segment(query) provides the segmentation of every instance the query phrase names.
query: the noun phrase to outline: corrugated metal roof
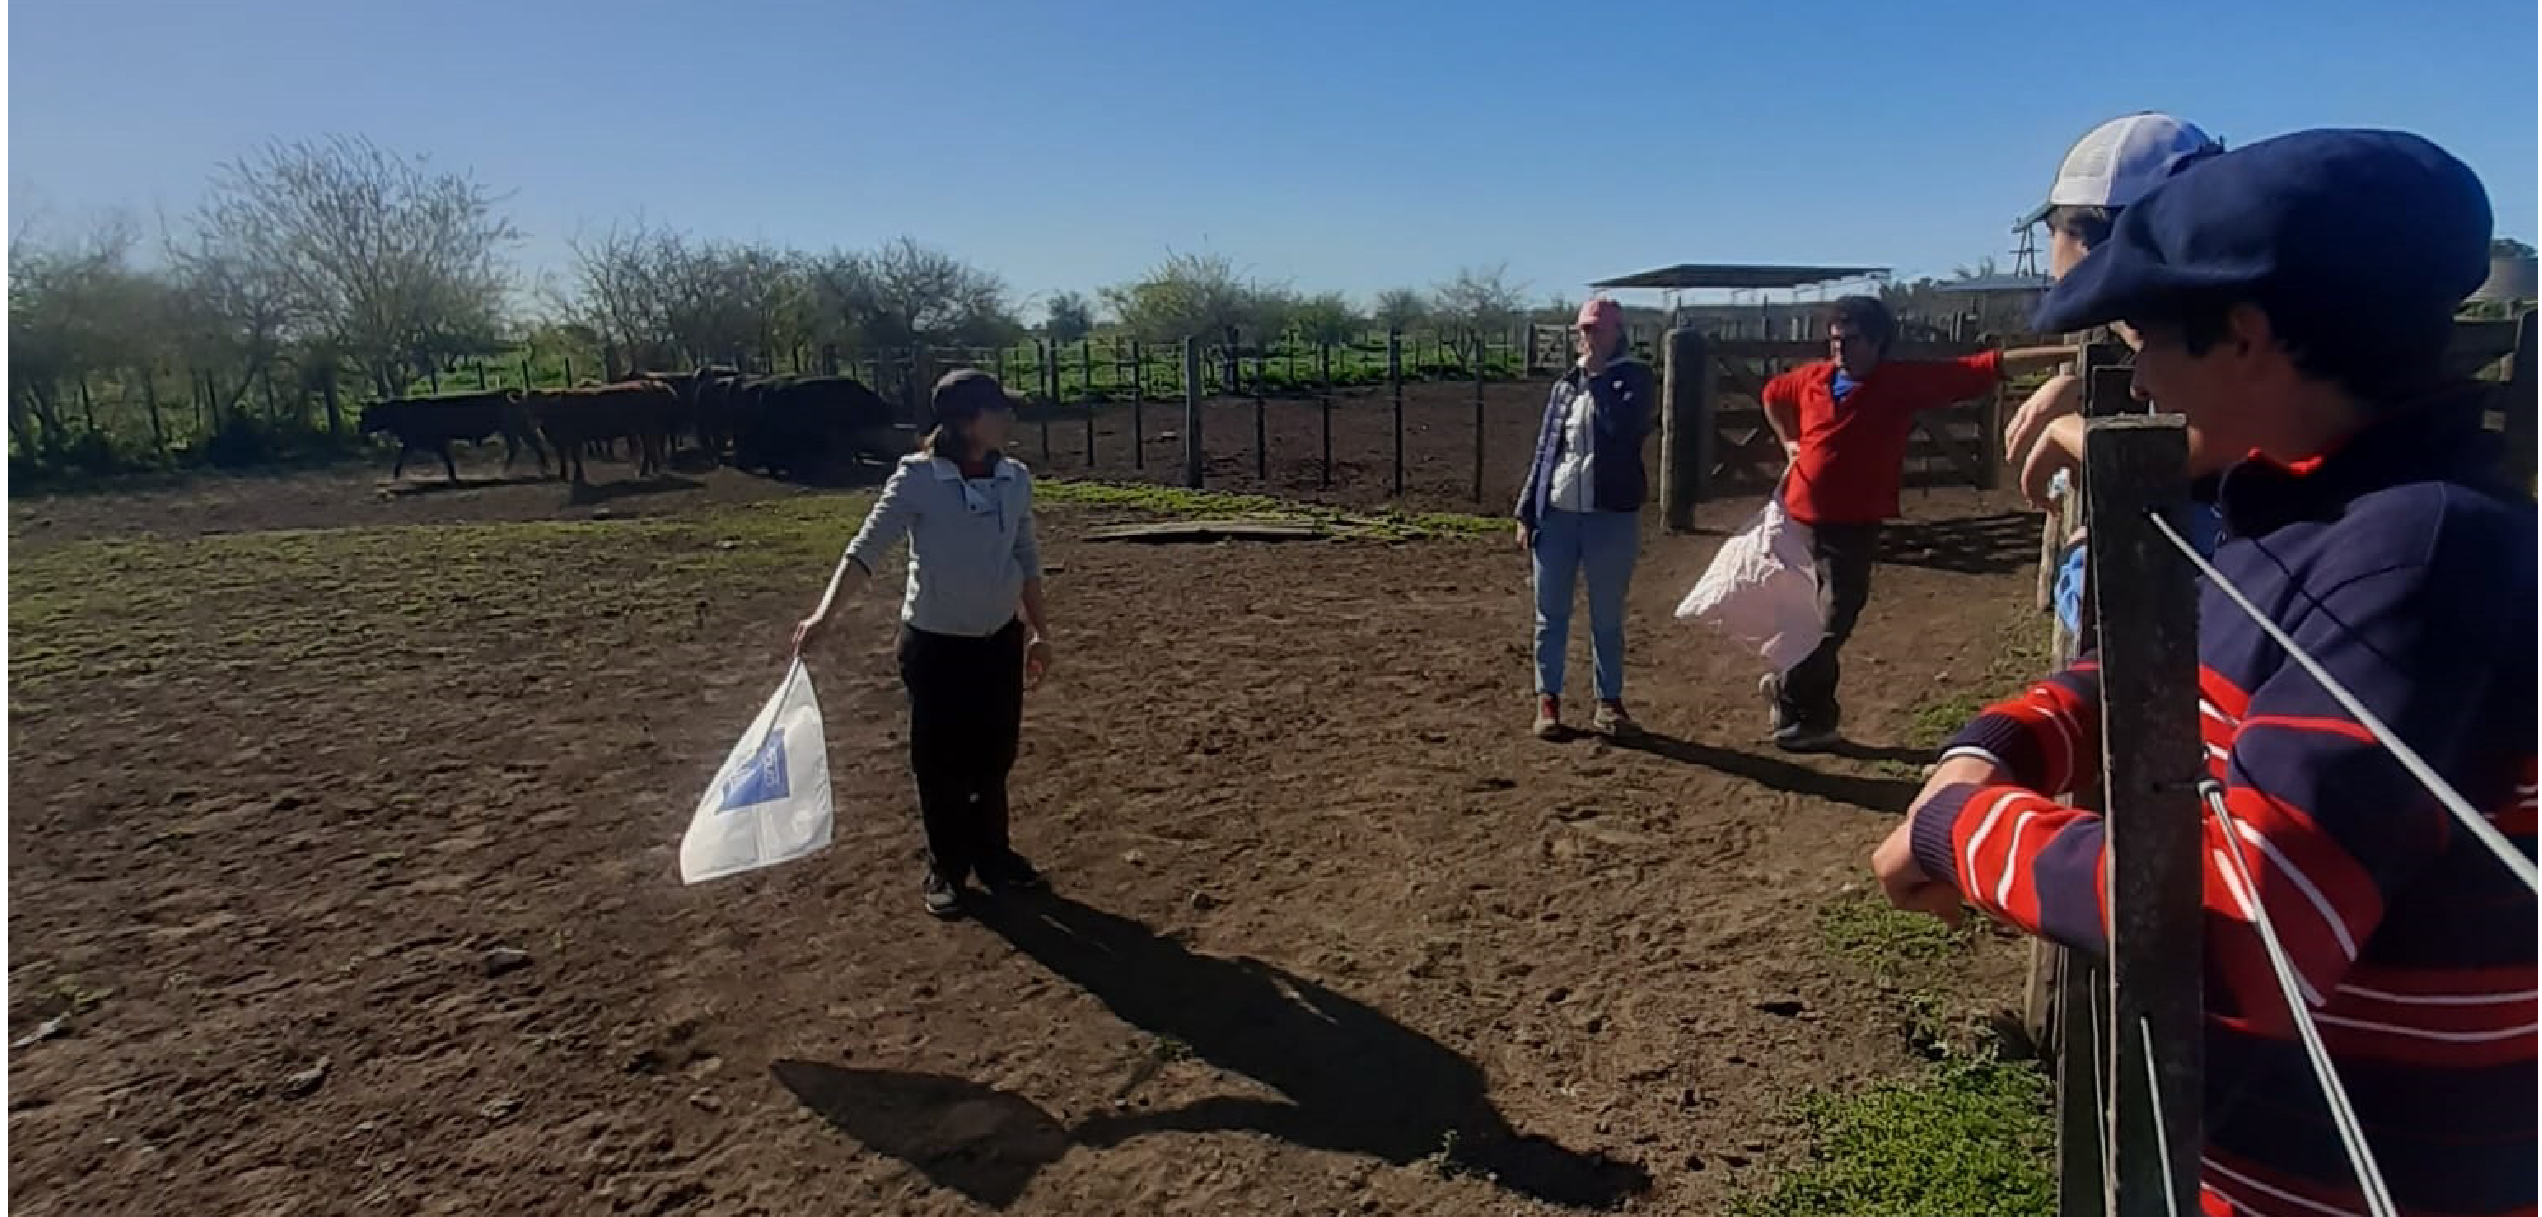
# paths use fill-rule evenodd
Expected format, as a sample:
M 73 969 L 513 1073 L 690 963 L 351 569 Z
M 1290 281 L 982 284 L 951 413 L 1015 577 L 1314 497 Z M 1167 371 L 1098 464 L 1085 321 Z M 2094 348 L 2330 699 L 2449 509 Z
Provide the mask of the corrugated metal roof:
M 1853 279 L 1889 276 L 1889 267 L 1824 267 L 1753 264 L 1710 264 L 1686 263 L 1593 282 L 1595 288 L 1686 290 L 1715 289 L 1788 289 Z
M 2043 275 L 1996 274 L 1933 284 L 1934 290 L 1954 294 L 1988 294 L 2034 292 L 2045 291 L 2051 284 L 2051 280 Z

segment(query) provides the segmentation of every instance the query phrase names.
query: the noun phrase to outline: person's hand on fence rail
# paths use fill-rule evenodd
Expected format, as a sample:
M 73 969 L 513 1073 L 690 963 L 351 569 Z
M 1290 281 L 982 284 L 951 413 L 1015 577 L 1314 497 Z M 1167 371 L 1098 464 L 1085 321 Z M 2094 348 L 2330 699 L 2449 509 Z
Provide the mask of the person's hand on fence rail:
M 2053 420 L 2042 430 L 2024 457 L 2020 477 L 2021 488 L 2028 504 L 2043 511 L 2054 510 L 2052 486 L 2059 472 L 2067 472 L 2069 479 L 2080 478 L 2084 453 L 2085 420 L 2080 415 L 2068 415 Z
M 2005 457 L 2007 461 L 2019 460 L 2030 450 L 2050 423 L 2060 418 L 2079 414 L 2082 407 L 2082 380 L 2071 373 L 2058 373 L 2041 384 L 2018 408 L 2005 430 Z
M 1933 770 L 1902 821 L 1871 855 L 1871 869 L 1889 901 L 1900 910 L 1928 913 L 1955 927 L 1963 920 L 1961 895 L 1953 885 L 1934 879 L 1914 860 L 1912 834 L 1917 814 L 1938 791 L 1954 785 L 1998 783 L 2006 779 L 1994 763 L 1981 756 L 1961 756 L 1943 760 Z

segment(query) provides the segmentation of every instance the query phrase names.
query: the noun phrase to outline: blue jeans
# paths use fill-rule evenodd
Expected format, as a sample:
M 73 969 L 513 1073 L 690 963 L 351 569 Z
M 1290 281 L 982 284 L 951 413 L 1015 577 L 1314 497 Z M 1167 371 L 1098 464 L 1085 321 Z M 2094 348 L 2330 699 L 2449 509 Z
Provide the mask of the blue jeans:
M 1534 652 L 1538 693 L 1558 697 L 1563 693 L 1574 591 L 1585 572 L 1598 699 L 1607 701 L 1621 700 L 1624 680 L 1624 616 L 1626 599 L 1638 553 L 1638 513 L 1616 512 L 1579 513 L 1548 509 L 1538 522 L 1533 553 L 1535 604 Z

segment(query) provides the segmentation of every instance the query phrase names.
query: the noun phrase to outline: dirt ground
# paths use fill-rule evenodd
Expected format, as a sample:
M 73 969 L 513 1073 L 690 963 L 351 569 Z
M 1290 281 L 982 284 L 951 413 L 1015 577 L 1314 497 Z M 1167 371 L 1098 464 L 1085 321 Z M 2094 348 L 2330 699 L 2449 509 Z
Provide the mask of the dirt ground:
M 1975 492 L 1913 493 L 1848 662 L 1850 757 L 1786 759 L 1764 746 L 1753 662 L 1667 613 L 1751 501 L 1707 504 L 1696 536 L 1650 534 L 1632 602 L 1633 701 L 1654 736 L 1644 748 L 1528 739 L 1526 566 L 1503 538 L 1144 548 L 1083 540 L 1093 509 L 1046 509 L 1059 667 L 1032 702 L 1015 785 L 1019 844 L 1053 876 L 1055 893 L 945 925 L 924 918 L 891 638 L 896 594 L 867 594 L 816 669 L 840 811 L 836 843 L 817 858 L 692 889 L 676 882 L 675 845 L 703 783 L 781 673 L 781 642 L 855 522 L 856 500 L 720 473 L 575 500 L 550 483 L 382 494 L 376 473 L 315 474 L 11 504 L 9 1203 L 23 1213 L 1498 1213 L 1613 1206 L 1649 1214 L 1716 1214 L 1797 1158 L 1791 1104 L 1917 1068 L 1894 979 L 1831 958 L 1818 927 L 1914 788 L 1916 709 L 1981 682 L 2028 603 L 2034 525 Z M 2018 1000 L 2016 947 L 1989 935 L 1928 984 L 1971 1019 Z

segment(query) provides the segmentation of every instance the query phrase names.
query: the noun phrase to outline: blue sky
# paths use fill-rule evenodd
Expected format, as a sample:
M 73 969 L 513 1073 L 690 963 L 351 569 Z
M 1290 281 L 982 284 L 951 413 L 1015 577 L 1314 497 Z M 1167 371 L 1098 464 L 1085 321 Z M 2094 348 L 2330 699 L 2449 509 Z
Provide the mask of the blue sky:
M 1501 261 L 1540 297 L 1610 274 L 1681 260 L 1859 262 L 1936 275 L 2007 249 L 2009 223 L 2040 196 L 2065 145 L 2099 120 L 2138 108 L 2172 109 L 2237 144 L 2308 125 L 2387 125 L 2425 133 L 2466 159 L 2489 183 L 2503 235 L 2536 232 L 2535 11 L 2529 0 L 2461 0 L 2414 9 L 2344 0 L 2124 4 L 1599 4 L 1576 10 L 1516 0 L 1451 5 L 987 2 L 650 4 L 635 0 L 227 0 L 23 0 L 9 9 L 10 210 L 68 228 L 102 207 L 182 213 L 214 166 L 268 138 L 353 133 L 471 170 L 510 195 L 527 267 L 560 267 L 573 234 L 639 215 L 705 235 L 823 248 L 910 235 L 1003 273 L 1020 296 L 1123 281 L 1170 249 L 1222 251 L 1260 277 L 1366 295 Z

